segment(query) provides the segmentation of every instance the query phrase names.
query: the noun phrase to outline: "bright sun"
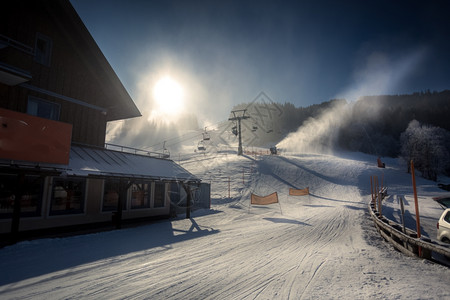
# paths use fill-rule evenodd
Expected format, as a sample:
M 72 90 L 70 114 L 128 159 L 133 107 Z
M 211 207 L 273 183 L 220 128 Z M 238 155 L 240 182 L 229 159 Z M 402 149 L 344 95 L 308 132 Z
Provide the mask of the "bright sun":
M 158 81 L 155 85 L 153 91 L 154 98 L 160 112 L 170 115 L 176 115 L 180 113 L 183 107 L 183 90 L 181 86 L 174 80 L 167 76 Z

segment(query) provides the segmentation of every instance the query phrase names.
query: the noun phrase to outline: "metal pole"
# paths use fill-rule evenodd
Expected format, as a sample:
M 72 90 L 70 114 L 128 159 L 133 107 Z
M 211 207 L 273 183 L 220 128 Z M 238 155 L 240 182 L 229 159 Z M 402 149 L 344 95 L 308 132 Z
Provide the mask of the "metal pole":
M 241 130 L 241 118 L 238 118 L 238 138 L 239 142 L 238 151 L 238 155 L 243 155 L 242 143 Z

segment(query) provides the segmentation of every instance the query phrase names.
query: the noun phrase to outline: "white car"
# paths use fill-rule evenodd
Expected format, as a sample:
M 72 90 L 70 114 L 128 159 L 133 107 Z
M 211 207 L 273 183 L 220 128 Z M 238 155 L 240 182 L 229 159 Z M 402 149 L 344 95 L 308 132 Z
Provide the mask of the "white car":
M 437 224 L 437 238 L 438 240 L 446 243 L 450 243 L 450 208 L 447 208 L 442 214 Z

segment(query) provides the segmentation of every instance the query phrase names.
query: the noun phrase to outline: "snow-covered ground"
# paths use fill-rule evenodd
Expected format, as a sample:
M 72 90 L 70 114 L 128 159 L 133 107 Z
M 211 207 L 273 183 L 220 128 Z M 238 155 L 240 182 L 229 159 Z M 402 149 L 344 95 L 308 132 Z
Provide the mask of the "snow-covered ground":
M 450 269 L 424 260 L 408 257 L 396 251 L 378 235 L 368 214 L 368 203 L 370 199 L 370 175 L 376 175 L 383 179 L 390 195 L 386 202 L 385 214 L 400 221 L 396 194 L 406 198 L 407 225 L 415 229 L 413 194 L 410 175 L 394 160 L 386 160 L 386 169 L 376 168 L 376 157 L 355 153 L 332 155 L 309 154 L 273 156 L 236 156 L 232 151 L 217 151 L 212 153 L 194 155 L 181 161 L 182 166 L 211 183 L 212 209 L 193 212 L 191 219 L 180 218 L 161 221 L 139 227 L 64 238 L 45 239 L 23 242 L 0 249 L 0 299 L 450 299 Z M 437 218 L 443 210 L 431 197 L 444 194 L 435 183 L 417 178 L 422 229 L 422 234 L 435 239 Z M 250 193 L 266 195 L 277 191 L 280 203 L 263 206 L 250 206 Z M 289 196 L 287 190 L 291 188 L 310 188 L 310 196 Z

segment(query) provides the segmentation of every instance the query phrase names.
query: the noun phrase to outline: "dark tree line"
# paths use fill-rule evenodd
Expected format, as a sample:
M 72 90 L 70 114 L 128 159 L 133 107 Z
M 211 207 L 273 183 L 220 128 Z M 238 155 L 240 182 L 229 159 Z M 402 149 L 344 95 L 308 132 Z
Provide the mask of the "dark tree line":
M 416 169 L 422 172 L 423 177 L 435 180 L 438 173 L 450 174 L 450 167 L 448 162 L 448 155 L 450 151 L 450 90 L 445 90 L 441 92 L 421 92 L 405 95 L 364 96 L 353 103 L 349 103 L 345 100 L 337 99 L 306 107 L 296 107 L 291 103 L 275 104 L 283 113 L 271 117 L 276 130 L 260 139 L 265 143 L 269 142 L 276 143 L 281 140 L 290 132 L 294 132 L 310 118 L 320 119 L 321 114 L 337 106 L 346 105 L 345 115 L 339 115 L 343 110 L 336 110 L 336 118 L 343 118 L 339 130 L 336 147 L 347 150 L 367 153 L 383 157 L 403 157 L 407 162 L 411 159 L 416 160 Z M 252 103 L 239 105 L 240 108 L 256 106 L 261 112 L 266 104 Z M 407 149 L 414 146 L 414 150 Z
M 373 96 L 363 97 L 353 104 L 350 121 L 341 129 L 339 143 L 342 148 L 354 151 L 359 151 L 380 156 L 400 157 L 404 160 L 409 172 L 411 159 L 415 164 L 415 169 L 421 172 L 423 177 L 433 180 L 437 180 L 437 174 L 450 174 L 449 154 L 450 150 L 450 91 L 446 90 L 441 92 L 423 92 L 406 95 Z
M 351 120 L 341 130 L 340 146 L 346 149 L 384 156 L 397 157 L 400 153 L 400 136 L 405 131 L 412 120 L 417 120 L 419 123 L 438 127 L 450 131 L 450 91 L 446 90 L 441 92 L 426 92 L 416 93 L 409 95 L 369 96 L 360 98 L 352 107 Z

